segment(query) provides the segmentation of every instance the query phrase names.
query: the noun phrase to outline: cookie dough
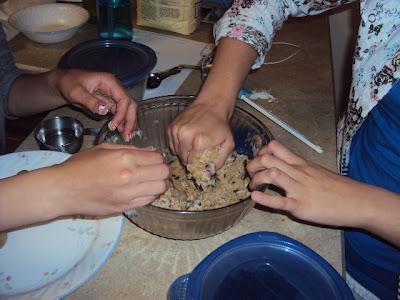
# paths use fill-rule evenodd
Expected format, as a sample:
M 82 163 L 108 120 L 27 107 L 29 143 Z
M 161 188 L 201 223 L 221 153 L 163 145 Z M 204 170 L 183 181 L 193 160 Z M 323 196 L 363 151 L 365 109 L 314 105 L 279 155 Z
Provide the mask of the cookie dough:
M 218 155 L 219 147 L 216 147 L 210 150 L 205 150 L 196 161 L 192 163 L 187 165 L 188 175 L 189 179 L 194 179 L 194 182 L 204 190 L 211 186 L 215 186 L 216 180 L 215 173 L 216 175 L 216 169 L 214 161 Z
M 204 152 L 194 164 L 188 165 L 187 169 L 182 165 L 177 157 L 173 156 L 172 161 L 170 165 L 172 173 L 172 183 L 169 189 L 151 204 L 155 206 L 173 210 L 180 210 L 197 211 L 213 209 L 230 205 L 238 202 L 249 197 L 250 193 L 247 187 L 249 183 L 249 179 L 247 175 L 245 165 L 248 157 L 234 152 L 228 157 L 224 166 L 219 170 L 215 172 L 215 167 L 213 160 L 216 154 L 214 150 L 210 150 Z

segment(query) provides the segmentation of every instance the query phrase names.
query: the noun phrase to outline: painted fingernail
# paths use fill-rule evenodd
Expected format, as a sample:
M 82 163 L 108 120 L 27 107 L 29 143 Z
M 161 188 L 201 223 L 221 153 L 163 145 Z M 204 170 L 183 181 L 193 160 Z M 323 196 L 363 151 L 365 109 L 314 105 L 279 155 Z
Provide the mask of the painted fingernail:
M 110 121 L 108 124 L 109 129 L 112 131 L 114 131 L 117 127 L 118 126 Z
M 129 135 L 126 135 L 124 139 L 126 141 L 124 142 L 129 142 L 132 138 L 132 134 L 127 134 Z
M 106 115 L 108 112 L 109 111 L 106 105 L 104 104 L 100 104 L 98 107 L 98 113 L 101 115 Z

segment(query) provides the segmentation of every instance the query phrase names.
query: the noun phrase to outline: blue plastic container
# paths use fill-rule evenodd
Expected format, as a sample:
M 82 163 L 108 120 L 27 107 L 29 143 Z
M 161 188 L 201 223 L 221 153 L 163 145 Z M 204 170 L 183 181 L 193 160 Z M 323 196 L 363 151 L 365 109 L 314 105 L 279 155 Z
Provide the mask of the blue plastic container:
M 228 8 L 233 4 L 233 0 L 205 0 L 204 3 L 215 3 L 227 8 Z
M 295 299 L 299 300 L 308 299 L 322 299 L 326 300 L 349 299 L 354 299 L 351 291 L 343 279 L 329 263 L 312 250 L 299 242 L 280 234 L 268 232 L 256 232 L 235 239 L 219 247 L 210 254 L 189 274 L 179 277 L 171 286 L 168 292 L 168 299 L 172 300 L 227 299 L 233 300 L 254 299 Z
M 134 42 L 122 40 L 110 40 L 96 39 L 83 42 L 71 48 L 68 52 L 64 54 L 59 63 L 59 67 L 63 69 L 81 69 L 91 71 L 107 72 L 115 75 L 120 81 L 127 91 L 135 100 L 139 101 L 143 99 L 148 76 L 157 63 L 157 56 L 153 49 L 145 45 Z

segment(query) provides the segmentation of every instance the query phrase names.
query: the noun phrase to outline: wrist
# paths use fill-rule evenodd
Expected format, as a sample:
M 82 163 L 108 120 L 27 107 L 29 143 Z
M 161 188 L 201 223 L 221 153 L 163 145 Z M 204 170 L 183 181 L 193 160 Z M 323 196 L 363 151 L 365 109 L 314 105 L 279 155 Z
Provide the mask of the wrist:
M 55 99 L 59 99 L 60 103 L 59 102 L 59 106 L 67 104 L 66 100 L 62 94 L 61 84 L 62 78 L 65 72 L 64 70 L 56 69 L 46 73 L 46 80 L 55 97 Z
M 43 184 L 43 188 L 47 191 L 44 196 L 40 198 L 40 205 L 42 208 L 43 214 L 47 217 L 45 218 L 49 220 L 63 216 L 72 214 L 73 210 L 73 205 L 70 203 L 76 199 L 70 195 L 71 188 L 66 187 L 67 181 L 62 177 L 63 173 L 60 169 L 60 165 L 53 166 L 37 170 L 36 179 L 42 178 L 41 183 L 37 185 Z
M 358 183 L 354 187 L 359 190 L 359 195 L 355 194 L 353 198 L 353 206 L 352 216 L 346 226 L 351 226 L 349 227 L 364 229 L 368 230 L 368 227 L 375 221 L 377 214 L 379 210 L 379 202 L 381 202 L 376 200 L 380 198 L 380 190 L 374 187 L 364 184 L 356 182 Z
M 227 120 L 230 120 L 234 110 L 236 101 L 236 96 L 229 95 L 215 91 L 215 92 L 208 90 L 200 91 L 200 92 L 195 101 L 196 104 L 203 105 L 208 107 L 212 107 L 213 112 L 214 112 L 221 116 Z

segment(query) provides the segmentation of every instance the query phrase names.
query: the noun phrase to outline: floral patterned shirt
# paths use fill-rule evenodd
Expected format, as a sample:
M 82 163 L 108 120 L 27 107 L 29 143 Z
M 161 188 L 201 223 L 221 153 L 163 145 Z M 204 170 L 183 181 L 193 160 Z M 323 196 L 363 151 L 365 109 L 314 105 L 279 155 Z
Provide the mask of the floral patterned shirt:
M 347 112 L 339 122 L 338 131 L 338 166 L 341 174 L 346 175 L 347 171 L 351 139 L 370 111 L 388 92 L 396 81 L 400 78 L 400 0 L 359 0 L 361 19 L 352 66 L 353 79 L 350 91 Z M 318 14 L 345 4 L 353 0 L 235 0 L 232 6 L 219 21 L 214 28 L 214 32 L 216 43 L 223 37 L 228 37 L 240 40 L 252 46 L 258 52 L 258 56 L 252 68 L 261 67 L 267 52 L 270 48 L 276 31 L 280 29 L 286 19 L 290 16 L 294 17 Z

